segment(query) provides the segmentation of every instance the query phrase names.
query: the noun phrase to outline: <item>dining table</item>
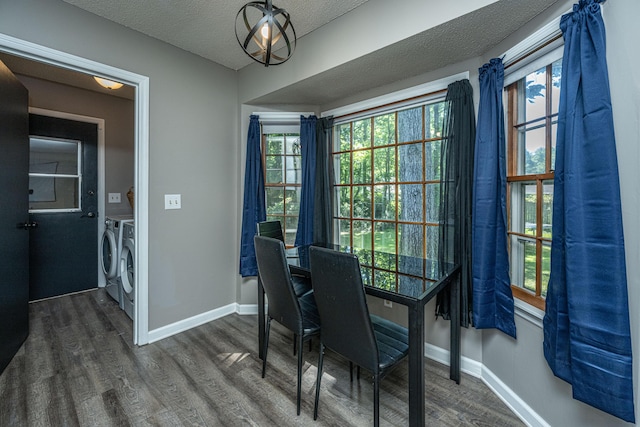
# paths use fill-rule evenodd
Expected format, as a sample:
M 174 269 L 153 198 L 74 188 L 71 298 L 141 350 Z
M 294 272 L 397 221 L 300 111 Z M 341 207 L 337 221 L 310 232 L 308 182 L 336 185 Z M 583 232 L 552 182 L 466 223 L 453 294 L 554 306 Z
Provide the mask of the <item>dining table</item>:
M 459 265 L 424 258 L 402 255 L 332 243 L 315 243 L 286 249 L 287 260 L 293 274 L 311 275 L 309 260 L 309 246 L 321 246 L 341 252 L 347 252 L 356 254 L 360 263 L 364 289 L 367 295 L 402 305 L 407 307 L 407 324 L 409 339 L 408 369 L 409 393 L 409 426 L 425 426 L 425 369 L 424 365 L 425 341 L 425 305 L 442 290 L 448 287 L 451 291 L 450 304 L 450 379 L 460 383 L 460 300 L 459 281 L 460 269 Z M 258 333 L 259 357 L 263 359 L 263 348 L 265 333 L 265 292 L 258 277 Z

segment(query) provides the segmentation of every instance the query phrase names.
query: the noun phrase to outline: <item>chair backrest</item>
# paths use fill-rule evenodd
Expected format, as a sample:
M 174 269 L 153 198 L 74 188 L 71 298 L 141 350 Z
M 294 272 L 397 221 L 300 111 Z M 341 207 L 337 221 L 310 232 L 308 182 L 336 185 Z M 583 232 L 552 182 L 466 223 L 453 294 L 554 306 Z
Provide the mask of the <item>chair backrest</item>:
M 370 318 L 361 276 L 360 266 L 357 256 L 324 248 L 312 246 L 309 250 L 312 282 L 316 303 L 322 324 L 321 339 L 325 346 L 352 361 L 358 365 L 374 372 L 378 372 L 378 349 L 373 327 Z
M 254 242 L 259 273 L 261 281 L 268 299 L 268 313 L 270 317 L 297 334 L 302 332 L 302 317 L 299 303 L 295 294 L 291 276 L 286 259 L 284 244 L 280 240 L 268 237 L 255 235 Z
M 284 237 L 280 221 L 274 220 L 276 221 L 265 221 L 257 223 L 257 234 L 260 236 L 264 236 L 273 238 L 284 242 Z

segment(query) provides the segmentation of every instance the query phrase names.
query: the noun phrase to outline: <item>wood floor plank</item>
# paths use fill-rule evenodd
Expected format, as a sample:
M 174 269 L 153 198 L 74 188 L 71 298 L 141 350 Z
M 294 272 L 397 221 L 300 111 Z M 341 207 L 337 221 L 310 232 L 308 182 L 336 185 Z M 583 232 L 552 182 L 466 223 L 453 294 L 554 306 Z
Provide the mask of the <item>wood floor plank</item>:
M 132 322 L 102 288 L 101 289 L 30 304 L 30 336 L 0 378 L 0 426 L 314 426 L 370 426 L 373 419 L 373 393 L 370 375 L 363 371 L 360 380 L 350 381 L 347 362 L 327 352 L 322 383 L 319 420 L 313 421 L 318 343 L 316 339 L 310 352 L 305 345 L 301 395 L 301 416 L 296 416 L 296 357 L 292 353 L 292 334 L 277 324 L 272 324 L 266 378 L 261 377 L 262 363 L 257 354 L 257 316 L 230 315 L 150 345 L 139 347 L 132 345 Z M 522 422 L 479 380 L 463 374 L 460 386 L 448 379 L 448 368 L 431 361 L 425 361 L 425 413 L 427 426 L 523 426 Z M 404 362 L 381 381 L 381 426 L 405 426 L 408 419 L 408 367 Z

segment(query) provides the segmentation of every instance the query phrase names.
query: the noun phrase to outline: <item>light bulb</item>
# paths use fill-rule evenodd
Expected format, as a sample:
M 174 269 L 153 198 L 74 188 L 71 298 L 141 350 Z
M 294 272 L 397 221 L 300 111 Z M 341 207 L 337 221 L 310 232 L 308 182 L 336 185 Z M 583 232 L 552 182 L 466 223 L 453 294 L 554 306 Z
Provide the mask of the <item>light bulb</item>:
M 268 23 L 266 23 L 262 26 L 261 30 L 261 34 L 264 39 L 268 39 L 269 35 L 269 27 Z

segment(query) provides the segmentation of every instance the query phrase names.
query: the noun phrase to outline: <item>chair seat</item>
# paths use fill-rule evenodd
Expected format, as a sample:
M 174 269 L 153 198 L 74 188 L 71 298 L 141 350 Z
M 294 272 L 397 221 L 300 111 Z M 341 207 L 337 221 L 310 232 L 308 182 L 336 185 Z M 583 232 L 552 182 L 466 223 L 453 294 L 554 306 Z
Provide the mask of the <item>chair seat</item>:
M 407 328 L 376 315 L 370 315 L 379 352 L 379 360 L 380 370 L 384 370 L 392 366 L 398 361 L 407 355 L 409 350 L 408 339 L 408 332 Z
M 291 275 L 292 283 L 296 296 L 300 297 L 312 291 L 311 279 L 308 277 L 296 275 Z
M 320 319 L 316 304 L 313 293 L 312 292 L 304 295 L 298 299 L 298 300 L 302 314 L 303 331 L 305 336 L 320 333 Z

